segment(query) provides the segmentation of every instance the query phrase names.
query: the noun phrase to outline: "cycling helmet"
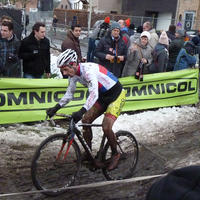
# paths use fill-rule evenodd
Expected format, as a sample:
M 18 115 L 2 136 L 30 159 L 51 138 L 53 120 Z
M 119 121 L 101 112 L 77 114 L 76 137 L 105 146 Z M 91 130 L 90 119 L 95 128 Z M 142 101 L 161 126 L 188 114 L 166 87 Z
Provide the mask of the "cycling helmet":
M 75 51 L 71 49 L 68 49 L 66 50 L 59 55 L 57 59 L 57 67 L 61 68 L 66 65 L 71 66 L 73 62 L 74 63 L 75 62 L 76 64 L 77 60 L 77 55 Z

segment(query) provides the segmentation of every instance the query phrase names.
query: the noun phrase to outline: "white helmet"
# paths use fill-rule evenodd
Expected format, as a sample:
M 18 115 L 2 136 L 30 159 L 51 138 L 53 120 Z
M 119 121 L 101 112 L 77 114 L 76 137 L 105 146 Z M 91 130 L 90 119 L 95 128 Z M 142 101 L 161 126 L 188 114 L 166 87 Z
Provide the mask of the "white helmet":
M 59 55 L 57 59 L 57 67 L 61 68 L 66 65 L 70 65 L 70 63 L 74 63 L 75 62 L 76 64 L 77 60 L 77 55 L 75 51 L 71 49 L 68 49 L 66 50 Z

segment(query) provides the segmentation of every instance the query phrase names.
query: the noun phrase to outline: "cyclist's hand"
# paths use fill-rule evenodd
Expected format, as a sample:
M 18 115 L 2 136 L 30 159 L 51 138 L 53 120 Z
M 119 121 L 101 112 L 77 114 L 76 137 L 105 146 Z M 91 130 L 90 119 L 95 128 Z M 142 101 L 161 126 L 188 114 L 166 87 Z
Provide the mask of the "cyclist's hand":
M 83 115 L 85 114 L 87 110 L 83 107 L 79 110 L 79 111 L 72 114 L 72 117 L 75 123 L 76 123 L 81 120 Z
M 46 110 L 46 112 L 49 117 L 49 118 L 53 117 L 56 113 L 61 107 L 60 104 L 56 104 L 55 106 Z

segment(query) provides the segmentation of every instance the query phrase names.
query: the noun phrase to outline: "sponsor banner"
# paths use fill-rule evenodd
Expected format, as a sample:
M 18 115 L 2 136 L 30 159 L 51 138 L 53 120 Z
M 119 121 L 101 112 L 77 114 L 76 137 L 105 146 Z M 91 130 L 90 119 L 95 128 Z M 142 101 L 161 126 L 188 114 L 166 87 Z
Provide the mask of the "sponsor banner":
M 133 77 L 120 78 L 120 81 L 126 91 L 126 102 L 123 111 L 130 111 L 153 108 L 182 105 L 198 103 L 198 85 L 199 69 L 193 69 L 191 70 L 185 70 L 173 72 L 161 73 L 148 75 L 144 75 L 144 81 L 141 82 Z M 44 120 L 46 116 L 46 109 L 54 106 L 62 98 L 66 91 L 68 84 L 68 79 L 25 79 L 21 78 L 17 79 L 9 78 L 2 78 L 0 81 L 0 124 Z M 76 92 L 72 101 L 59 111 L 61 113 L 70 114 L 73 112 L 78 111 L 85 102 L 88 95 L 88 89 L 79 84 L 77 84 Z

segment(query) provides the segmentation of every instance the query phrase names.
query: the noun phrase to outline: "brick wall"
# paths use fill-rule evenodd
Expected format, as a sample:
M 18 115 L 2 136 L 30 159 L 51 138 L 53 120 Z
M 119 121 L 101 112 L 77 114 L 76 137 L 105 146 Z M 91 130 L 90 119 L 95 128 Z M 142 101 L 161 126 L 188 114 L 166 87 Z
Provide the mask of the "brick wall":
M 177 14 L 179 15 L 177 15 L 178 17 L 181 13 L 182 14 L 182 18 L 184 21 L 185 12 L 195 12 L 196 14 L 196 16 L 194 20 L 194 24 L 193 29 L 200 29 L 200 2 L 199 0 L 180 0 L 180 4 Z
M 59 24 L 61 24 L 72 25 L 70 24 L 73 18 L 73 16 L 76 16 L 78 20 L 80 25 L 83 27 L 87 27 L 88 25 L 88 15 L 89 13 L 85 11 L 72 10 L 56 9 L 55 8 L 54 13 L 57 17 L 59 20 Z M 127 15 L 119 15 L 107 13 L 95 14 L 97 13 L 92 13 L 91 20 L 91 27 L 92 27 L 94 23 L 98 20 L 100 20 L 104 19 L 108 16 L 109 16 L 111 20 L 115 20 L 116 21 L 120 19 L 124 19 L 125 20 L 130 17 Z M 66 22 L 65 20 L 66 18 Z

